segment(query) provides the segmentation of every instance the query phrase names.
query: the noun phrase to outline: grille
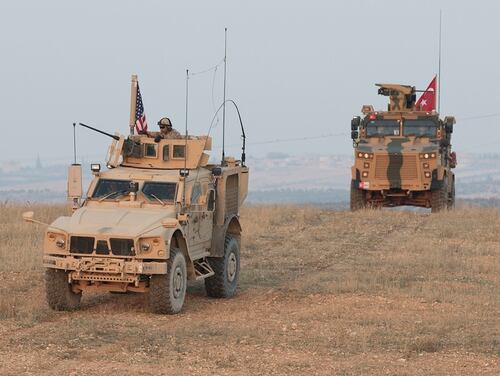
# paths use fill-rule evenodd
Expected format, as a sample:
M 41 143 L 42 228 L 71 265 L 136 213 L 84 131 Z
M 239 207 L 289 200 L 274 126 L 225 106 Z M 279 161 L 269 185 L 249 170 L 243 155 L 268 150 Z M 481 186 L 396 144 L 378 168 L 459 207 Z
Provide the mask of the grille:
M 226 214 L 238 214 L 238 198 L 239 194 L 238 189 L 238 174 L 233 174 L 235 175 L 231 175 L 227 178 L 226 187 L 226 197 L 225 201 L 226 209 Z
M 73 253 L 91 254 L 93 251 L 94 244 L 95 238 L 93 237 L 87 237 L 73 236 L 70 240 L 70 252 Z
M 133 240 L 129 239 L 118 239 L 114 238 L 116 239 L 110 239 L 111 250 L 113 254 L 113 255 L 126 256 L 130 256 L 135 255 L 134 244 Z
M 98 240 L 97 243 L 96 250 L 96 254 L 105 255 L 109 254 L 109 248 L 106 240 Z
M 387 155 L 376 155 L 375 160 L 375 179 L 386 179 L 393 183 L 401 183 L 402 180 L 415 179 L 418 177 L 417 170 L 417 162 L 416 155 L 410 156 L 399 154 L 391 154 Z

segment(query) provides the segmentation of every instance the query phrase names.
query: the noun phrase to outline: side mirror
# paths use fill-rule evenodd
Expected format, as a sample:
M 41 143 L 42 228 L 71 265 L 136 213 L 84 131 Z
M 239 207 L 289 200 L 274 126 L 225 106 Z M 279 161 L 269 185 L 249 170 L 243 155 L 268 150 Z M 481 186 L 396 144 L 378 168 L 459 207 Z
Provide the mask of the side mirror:
M 22 217 L 25 222 L 33 222 L 34 214 L 34 212 L 32 211 L 29 211 L 22 213 Z
M 351 139 L 354 140 L 358 139 L 359 135 L 358 131 L 354 130 L 352 131 L 351 132 Z
M 81 198 L 83 189 L 82 188 L 82 169 L 80 164 L 73 164 L 69 167 L 68 171 L 67 194 L 68 198 L 74 200 L 78 200 Z
M 358 117 L 354 117 L 351 121 L 351 129 L 352 131 L 356 131 L 359 128 L 361 119 L 360 119 L 359 115 Z

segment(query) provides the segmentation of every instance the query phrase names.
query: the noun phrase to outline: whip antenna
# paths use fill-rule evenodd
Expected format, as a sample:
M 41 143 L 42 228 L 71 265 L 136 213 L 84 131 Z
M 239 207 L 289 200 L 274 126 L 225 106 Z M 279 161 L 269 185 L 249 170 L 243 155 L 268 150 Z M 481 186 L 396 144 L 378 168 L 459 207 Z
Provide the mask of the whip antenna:
M 187 149 L 188 127 L 188 99 L 189 87 L 188 82 L 189 84 L 189 69 L 186 69 L 186 87 L 185 110 L 185 137 L 184 160 L 184 169 L 183 174 L 184 178 L 183 191 L 183 209 L 181 210 L 184 210 L 186 203 L 185 199 L 186 195 L 186 188 L 187 166 Z
M 225 29 L 224 56 L 224 77 L 223 82 L 224 80 L 223 87 L 223 122 L 222 149 L 222 158 L 221 165 L 224 165 L 225 157 L 225 120 L 226 88 L 226 80 L 227 58 L 227 26 Z
M 438 83 L 437 87 L 438 95 L 438 113 L 440 113 L 441 99 L 441 54 L 442 34 L 442 11 L 440 8 L 439 17 L 439 44 L 438 65 Z
M 75 166 L 77 163 L 77 157 L 76 140 L 76 123 L 73 123 L 73 145 L 74 161 Z

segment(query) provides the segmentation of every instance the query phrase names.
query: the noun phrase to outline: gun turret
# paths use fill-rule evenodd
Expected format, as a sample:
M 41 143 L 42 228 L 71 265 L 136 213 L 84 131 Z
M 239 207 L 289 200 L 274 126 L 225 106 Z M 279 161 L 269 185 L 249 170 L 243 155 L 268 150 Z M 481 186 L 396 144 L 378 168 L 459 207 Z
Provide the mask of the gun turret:
M 416 96 L 416 90 L 414 86 L 394 84 L 375 84 L 379 87 L 378 92 L 379 95 L 390 96 L 390 102 L 388 106 L 388 111 L 408 112 L 415 110 Z

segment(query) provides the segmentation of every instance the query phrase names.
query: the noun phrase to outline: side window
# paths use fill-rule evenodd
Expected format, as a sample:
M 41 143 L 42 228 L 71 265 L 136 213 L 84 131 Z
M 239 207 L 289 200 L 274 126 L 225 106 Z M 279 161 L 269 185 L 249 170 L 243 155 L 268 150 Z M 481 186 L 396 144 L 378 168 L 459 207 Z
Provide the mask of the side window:
M 169 159 L 169 145 L 165 145 L 163 148 L 163 159 L 164 161 L 168 161 Z
M 157 145 L 155 144 L 145 144 L 145 156 L 148 157 L 152 157 L 156 158 L 157 156 Z
M 207 210 L 210 211 L 214 211 L 215 207 L 215 191 L 213 190 L 209 190 L 208 195 L 207 206 Z
M 185 146 L 183 145 L 173 145 L 173 158 L 185 158 Z
M 196 183 L 193 188 L 191 194 L 191 201 L 190 199 L 191 205 L 194 205 L 198 203 L 198 199 L 200 198 L 201 194 L 201 187 L 200 183 Z

